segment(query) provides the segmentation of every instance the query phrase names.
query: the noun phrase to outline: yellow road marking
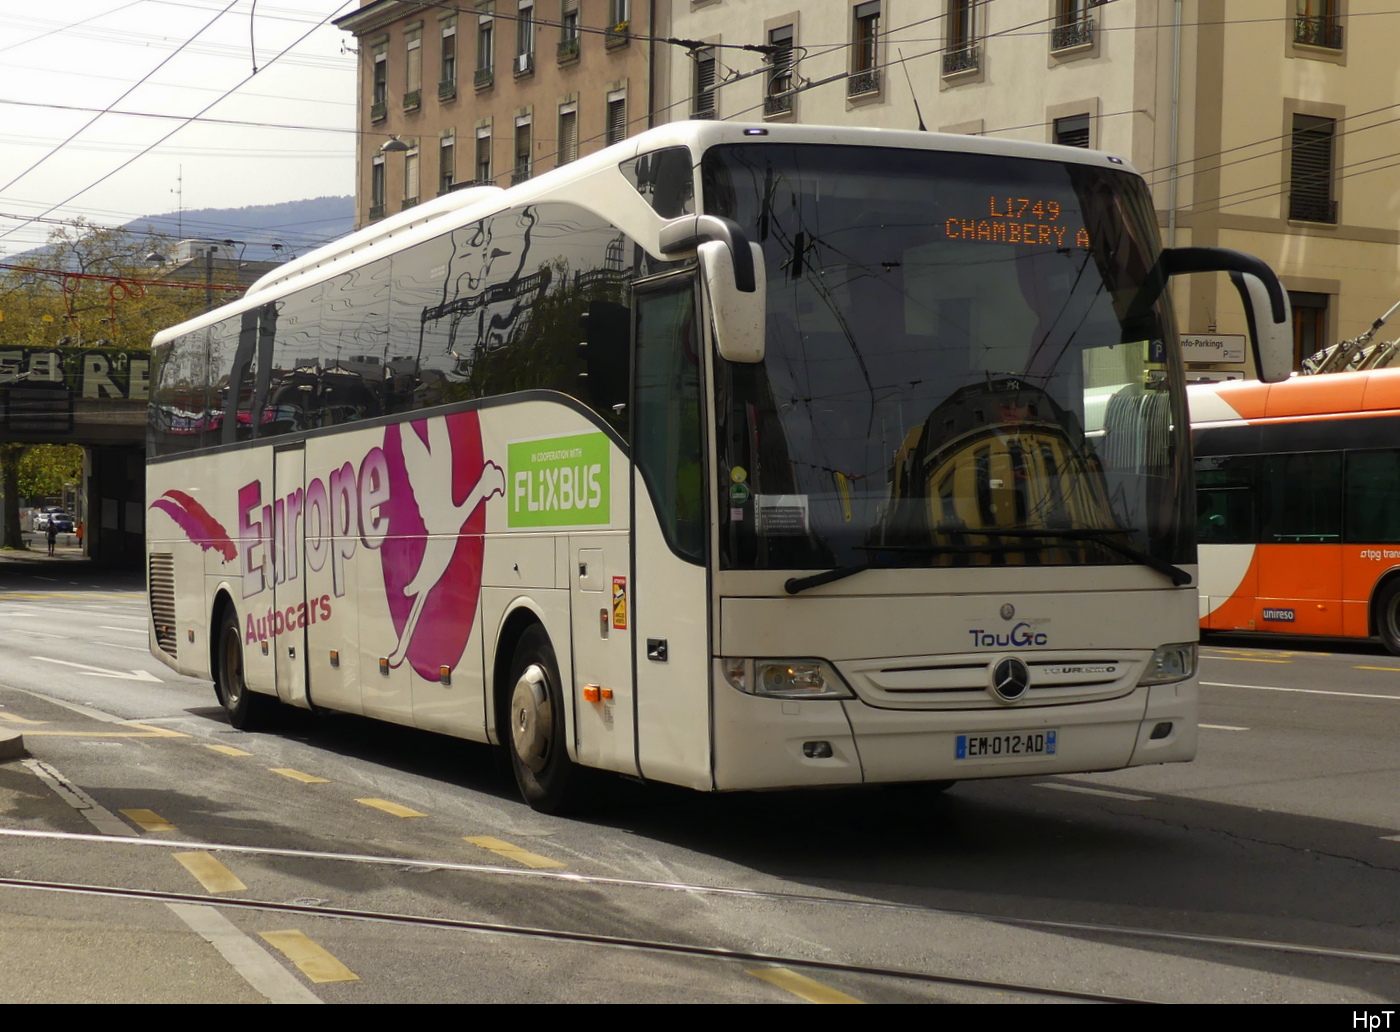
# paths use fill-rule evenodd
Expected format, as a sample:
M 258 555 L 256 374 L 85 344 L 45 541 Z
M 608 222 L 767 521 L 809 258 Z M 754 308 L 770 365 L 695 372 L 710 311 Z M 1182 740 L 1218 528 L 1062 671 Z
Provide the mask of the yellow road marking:
M 169 733 L 153 730 L 151 731 L 114 732 L 55 731 L 38 731 L 26 732 L 26 735 L 85 738 L 153 738 L 190 737 L 179 733 Z
M 865 1002 L 788 969 L 776 967 L 748 970 L 747 973 L 810 1002 L 830 1004 L 857 1004 Z
M 118 811 L 143 830 L 149 832 L 164 832 L 177 830 L 173 824 L 148 809 L 123 809 Z
M 361 798 L 354 801 L 378 809 L 395 816 L 407 818 L 412 817 L 428 817 L 426 814 L 387 800 L 375 798 Z
M 36 726 L 49 723 L 48 721 L 34 720 L 22 717 L 17 715 L 0 712 L 0 719 L 13 724 L 30 725 Z
M 205 745 L 207 749 L 232 757 L 247 756 L 253 755 L 251 753 L 231 746 L 221 745 Z
M 193 852 L 172 854 L 172 856 L 198 880 L 209 893 L 215 894 L 248 890 L 247 886 L 220 862 L 207 852 Z
M 351 971 L 335 957 L 298 930 L 283 930 L 259 933 L 261 937 L 291 960 L 308 979 L 315 983 L 343 982 L 359 980 L 359 976 Z
M 504 841 L 490 836 L 478 836 L 476 837 L 464 837 L 469 843 L 489 851 L 504 858 L 513 860 L 527 867 L 539 869 L 566 867 L 564 863 L 528 851 Z
M 133 727 L 148 732 L 155 737 L 180 738 L 186 738 L 191 736 L 183 733 L 168 729 L 133 721 L 124 721 L 121 726 Z
M 309 774 L 290 768 L 269 768 L 270 771 L 291 779 L 308 784 L 325 783 L 330 783 L 329 779 L 324 778 Z
M 1250 657 L 1234 656 L 1214 656 L 1207 658 L 1219 659 L 1223 661 L 1235 661 L 1264 663 L 1287 664 L 1293 661 L 1290 659 L 1271 659 Z
M 1400 667 L 1363 666 L 1358 665 L 1353 668 L 1363 670 L 1371 670 L 1393 672 L 1400 672 Z

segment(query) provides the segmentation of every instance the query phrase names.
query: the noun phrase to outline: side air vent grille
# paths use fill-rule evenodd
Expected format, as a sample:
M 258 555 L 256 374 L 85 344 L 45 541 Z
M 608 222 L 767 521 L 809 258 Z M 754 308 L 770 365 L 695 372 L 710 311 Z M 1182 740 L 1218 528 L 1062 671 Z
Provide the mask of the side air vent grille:
M 155 553 L 150 555 L 148 584 L 149 602 L 157 643 L 161 650 L 173 658 L 177 655 L 174 561 L 173 555 L 166 553 Z

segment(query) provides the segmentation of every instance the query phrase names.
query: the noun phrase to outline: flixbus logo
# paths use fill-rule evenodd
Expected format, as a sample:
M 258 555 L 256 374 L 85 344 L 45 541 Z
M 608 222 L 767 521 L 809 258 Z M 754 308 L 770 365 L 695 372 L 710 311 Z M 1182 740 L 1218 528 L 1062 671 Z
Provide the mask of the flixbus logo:
M 609 523 L 610 477 L 608 437 L 600 432 L 508 444 L 508 476 L 509 490 L 508 525 L 513 528 L 605 525 Z

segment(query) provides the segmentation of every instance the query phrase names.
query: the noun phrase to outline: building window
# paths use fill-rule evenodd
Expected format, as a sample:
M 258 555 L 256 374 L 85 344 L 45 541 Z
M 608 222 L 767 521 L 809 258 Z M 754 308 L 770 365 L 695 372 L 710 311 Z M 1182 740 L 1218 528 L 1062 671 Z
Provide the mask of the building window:
M 475 166 L 474 177 L 476 182 L 480 184 L 489 184 L 493 182 L 492 167 L 492 141 L 490 128 L 478 130 L 475 145 Z
M 528 119 L 519 119 L 516 124 L 514 136 L 514 165 L 511 180 L 512 184 L 523 182 L 531 176 L 532 152 L 532 125 Z
M 627 136 L 627 118 L 625 93 L 618 91 L 608 95 L 607 101 L 605 143 L 609 145 L 620 142 Z
M 790 93 L 793 86 L 794 72 L 793 50 L 794 38 L 794 26 L 788 25 L 769 30 L 767 43 L 771 49 L 768 56 L 767 95 L 765 99 L 764 115 L 775 115 L 791 113 L 793 106 L 793 98 Z
M 881 12 L 881 0 L 869 0 L 853 8 L 852 62 L 850 75 L 848 79 L 848 97 L 876 92 L 880 89 L 879 54 L 878 49 Z
M 611 48 L 624 45 L 629 41 L 630 21 L 630 0 L 608 0 L 608 20 L 605 35 L 605 46 Z
M 405 154 L 404 179 L 404 197 L 403 206 L 407 208 L 417 204 L 420 198 L 420 150 L 415 146 Z
M 405 91 L 403 103 L 405 110 L 417 109 L 421 103 L 422 65 L 421 28 L 408 31 L 405 40 Z
M 1094 22 L 1088 10 L 1095 0 L 1057 0 L 1055 18 L 1051 36 L 1051 49 L 1055 51 L 1090 45 L 1093 41 Z
M 1332 193 L 1335 131 L 1336 123 L 1334 119 L 1294 113 L 1292 121 L 1290 172 L 1289 219 L 1326 223 L 1337 223 L 1337 205 Z
M 373 56 L 372 90 L 371 103 L 371 121 L 377 122 L 385 118 L 387 114 L 387 45 L 380 45 L 375 48 Z
M 1294 340 L 1294 370 L 1302 369 L 1302 361 L 1330 344 L 1326 330 L 1329 295 L 1324 293 L 1289 291 L 1288 295 L 1292 313 Z
M 1090 115 L 1085 113 L 1055 119 L 1053 123 L 1054 140 L 1056 144 L 1087 149 L 1090 147 Z
M 558 132 L 557 165 L 563 165 L 575 160 L 578 155 L 577 105 L 560 106 Z
M 1294 43 L 1336 50 L 1342 49 L 1343 33 L 1339 9 L 1339 0 L 1296 0 L 1296 15 L 1294 21 Z
M 492 17 L 484 15 L 479 17 L 477 35 L 477 65 L 474 77 L 474 85 L 479 89 L 490 87 L 493 83 L 494 55 L 494 21 Z
M 368 215 L 371 220 L 384 217 L 386 187 L 384 157 L 377 156 L 372 160 L 370 184 L 370 207 Z
M 439 86 L 439 99 L 450 99 L 455 97 L 457 76 L 456 59 L 457 54 L 456 39 L 456 22 L 454 17 L 443 24 L 441 43 L 441 72 Z
M 438 193 L 442 194 L 451 191 L 455 181 L 455 134 L 444 135 L 440 140 L 439 151 L 439 180 Z
M 516 24 L 516 59 L 514 72 L 517 76 L 530 74 L 534 71 L 535 24 L 533 0 L 521 0 L 518 8 Z
M 692 52 L 694 63 L 694 79 L 692 117 L 699 119 L 714 119 L 717 114 L 715 89 L 716 75 L 716 55 L 713 47 L 704 47 Z
M 946 48 L 943 57 L 943 72 L 945 76 L 976 70 L 979 66 L 979 49 L 977 45 L 976 0 L 949 0 L 947 28 L 948 35 Z
M 558 60 L 562 62 L 577 58 L 579 51 L 579 0 L 561 0 L 560 25 L 560 39 L 557 50 Z

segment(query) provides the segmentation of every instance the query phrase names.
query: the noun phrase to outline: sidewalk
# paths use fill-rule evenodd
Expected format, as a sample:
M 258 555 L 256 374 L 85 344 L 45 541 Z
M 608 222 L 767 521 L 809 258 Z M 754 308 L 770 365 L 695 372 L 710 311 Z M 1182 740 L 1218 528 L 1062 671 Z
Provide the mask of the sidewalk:
M 25 550 L 15 549 L 0 549 L 0 563 L 17 561 L 32 562 L 52 562 L 64 560 L 81 560 L 85 558 L 82 547 L 75 534 L 63 533 L 58 535 L 54 557 L 48 557 L 46 535 L 42 532 L 23 532 L 22 537 L 27 547 Z

